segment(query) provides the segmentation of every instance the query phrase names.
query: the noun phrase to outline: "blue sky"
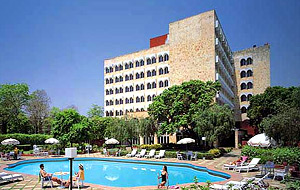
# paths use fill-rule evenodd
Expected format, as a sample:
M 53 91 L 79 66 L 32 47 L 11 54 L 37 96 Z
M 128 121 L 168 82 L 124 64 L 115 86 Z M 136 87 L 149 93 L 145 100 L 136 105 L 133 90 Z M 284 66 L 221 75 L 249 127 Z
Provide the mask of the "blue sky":
M 80 0 L 28 0 L 24 1 L 16 0 L 0 0 L 0 83 L 26 83 L 30 86 L 30 90 L 45 89 L 52 101 L 51 106 L 62 108 L 72 105 L 77 106 L 81 114 L 85 114 L 92 104 L 103 105 L 103 63 L 104 59 L 128 53 L 149 47 L 149 38 L 168 33 L 168 23 L 213 9 L 216 10 L 230 45 L 233 51 L 251 47 L 255 44 L 262 45 L 267 42 L 271 44 L 271 85 L 291 86 L 300 85 L 300 41 L 299 37 L 300 31 L 300 0 L 294 0 L 251 0 L 222 0 L 216 1 L 190 0 L 150 0 L 120 1 Z

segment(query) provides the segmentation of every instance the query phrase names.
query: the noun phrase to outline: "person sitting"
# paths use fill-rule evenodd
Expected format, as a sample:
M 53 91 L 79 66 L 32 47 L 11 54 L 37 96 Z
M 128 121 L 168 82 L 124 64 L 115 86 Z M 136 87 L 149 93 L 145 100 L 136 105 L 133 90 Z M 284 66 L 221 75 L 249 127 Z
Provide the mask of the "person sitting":
M 75 176 L 73 176 L 72 180 L 75 181 L 77 181 L 79 179 L 82 181 L 84 181 L 85 178 L 84 173 L 84 168 L 82 164 L 79 164 L 79 170 L 77 174 L 75 171 Z M 70 183 L 70 180 L 68 180 L 64 186 L 67 187 L 69 187 Z
M 167 166 L 165 165 L 164 164 L 162 172 L 160 178 L 158 175 L 158 179 L 160 179 L 161 177 L 162 181 L 158 186 L 158 190 L 160 188 L 163 188 L 165 185 L 167 181 L 168 177 Z
M 44 164 L 40 164 L 40 173 L 41 177 L 42 177 L 46 180 L 51 180 L 59 184 L 63 183 L 62 182 L 61 180 L 56 177 L 53 177 L 53 174 L 49 173 L 47 173 L 44 169 Z

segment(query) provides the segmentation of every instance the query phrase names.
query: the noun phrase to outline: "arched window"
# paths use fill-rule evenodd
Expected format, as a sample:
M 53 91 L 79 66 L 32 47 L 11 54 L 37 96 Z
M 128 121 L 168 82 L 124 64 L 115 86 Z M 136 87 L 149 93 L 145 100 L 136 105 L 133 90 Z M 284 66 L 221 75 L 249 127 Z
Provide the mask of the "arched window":
M 164 71 L 161 67 L 159 70 L 159 75 L 161 75 L 165 72 Z
M 120 115 L 123 115 L 123 111 L 121 109 L 120 111 Z
M 110 111 L 110 116 L 114 116 L 114 115 L 113 111 Z
M 123 93 L 123 89 L 124 88 L 120 87 L 120 93 Z
M 141 72 L 140 77 L 140 78 L 144 78 L 144 72 Z
M 129 111 L 127 108 L 125 111 L 125 113 L 126 115 Z
M 145 100 L 144 96 L 141 96 L 141 102 L 145 102 Z
M 105 69 L 106 73 L 109 73 L 109 68 L 107 66 Z
M 147 98 L 148 103 L 150 100 L 151 102 L 151 97 L 152 99 L 151 95 L 148 95 Z
M 246 95 L 242 95 L 241 98 L 241 102 L 247 101 L 247 99 Z
M 136 91 L 139 91 L 140 90 L 140 86 L 138 85 L 136 85 Z
M 164 80 L 166 81 L 163 83 L 165 83 L 164 86 L 167 87 L 168 87 L 168 80 Z
M 164 69 L 164 73 L 167 74 L 169 73 L 168 67 L 165 67 Z
M 156 96 L 157 95 L 153 95 L 152 98 L 153 101 L 154 99 Z
M 166 54 L 164 56 L 164 61 L 168 61 L 169 60 L 169 56 L 170 55 Z
M 245 59 L 241 59 L 240 62 L 240 66 L 242 66 L 246 65 L 246 60 Z
M 136 103 L 139 103 L 140 101 L 140 97 L 137 96 L 136 99 Z
M 133 74 L 130 74 L 130 80 L 133 80 Z
M 161 54 L 159 57 L 159 62 L 163 62 L 163 56 Z
M 120 99 L 120 104 L 123 104 L 123 99 Z
M 113 67 L 110 67 L 110 72 L 113 72 Z
M 120 71 L 123 70 L 123 65 L 120 65 L 119 68 Z
M 117 66 L 115 66 L 115 71 L 119 71 L 119 67 Z
M 151 77 L 151 71 L 147 71 L 147 77 Z
M 130 86 L 130 91 L 131 93 L 134 89 L 133 86 Z
M 140 112 L 140 111 L 137 107 L 136 112 Z
M 138 73 L 136 73 L 136 79 L 139 79 L 140 78 L 140 74 Z
M 247 108 L 243 106 L 241 109 L 241 113 L 246 113 L 247 112 Z
M 155 63 L 156 63 L 156 58 L 154 57 L 152 57 L 152 64 Z
M 240 74 L 241 79 L 242 78 L 246 77 L 246 72 L 244 71 L 243 70 Z
M 133 68 L 133 63 L 131 61 L 129 64 L 130 69 L 131 68 Z
M 251 65 L 253 61 L 252 58 L 248 57 L 250 58 L 247 58 L 247 65 Z
M 252 96 L 252 94 L 248 94 L 247 97 L 247 101 L 251 101 L 250 100 Z
M 129 103 L 129 99 L 127 97 L 125 100 L 125 104 L 128 104 Z
M 123 80 L 123 76 L 118 77 L 120 78 L 119 81 L 122 82 Z
M 109 116 L 109 112 L 107 110 L 106 112 L 106 116 Z
M 133 98 L 130 98 L 130 103 L 133 103 L 134 102 Z
M 142 113 L 144 110 L 145 112 L 144 108 L 141 108 Z
M 253 87 L 253 83 L 252 82 L 248 82 L 247 85 L 247 89 L 252 89 Z
M 151 83 L 147 83 L 147 89 L 151 89 Z
M 141 84 L 141 86 L 140 90 L 144 90 L 145 88 L 144 84 Z
M 130 112 L 133 112 L 133 109 L 130 109 Z
M 156 76 L 156 70 L 152 70 L 152 76 Z
M 115 105 L 118 105 L 119 104 L 119 100 L 117 98 L 115 101 Z
M 248 70 L 247 73 L 247 77 L 252 77 L 253 75 L 253 71 L 252 70 Z
M 113 94 L 113 90 L 111 88 L 110 90 L 110 94 Z
M 152 84 L 152 88 L 156 88 L 156 82 L 153 82 Z
M 148 58 L 147 58 L 146 62 L 147 60 L 147 65 L 150 65 L 151 64 L 151 60 L 152 59 Z
M 110 93 L 108 89 L 106 91 L 106 95 L 109 95 Z
M 136 61 L 135 63 L 136 67 L 139 67 L 140 66 L 139 61 Z
M 115 94 L 118 94 L 119 93 L 119 89 L 117 88 L 115 88 Z
M 106 84 L 109 84 L 110 80 L 109 82 L 109 79 L 106 79 Z
M 125 70 L 130 68 L 129 67 L 128 63 L 127 62 L 125 65 Z
M 115 81 L 116 83 L 119 82 L 119 78 L 117 77 L 115 77 Z
M 160 81 L 159 84 L 159 88 L 163 87 L 164 85 L 163 81 Z
M 113 83 L 113 78 L 110 78 L 110 83 Z
M 116 110 L 115 113 L 116 111 L 116 116 L 119 116 L 119 111 Z
M 241 90 L 247 89 L 247 87 L 246 83 L 243 83 L 239 86 L 241 86 Z
M 125 75 L 125 81 L 128 81 L 129 80 L 129 76 L 127 75 Z
M 113 105 L 114 104 L 112 99 L 111 101 L 110 99 L 110 105 Z
M 144 66 L 144 60 L 140 60 L 140 66 Z
M 109 106 L 109 102 L 110 101 L 106 100 L 106 106 Z
M 125 88 L 125 92 L 129 92 L 129 87 L 127 85 Z

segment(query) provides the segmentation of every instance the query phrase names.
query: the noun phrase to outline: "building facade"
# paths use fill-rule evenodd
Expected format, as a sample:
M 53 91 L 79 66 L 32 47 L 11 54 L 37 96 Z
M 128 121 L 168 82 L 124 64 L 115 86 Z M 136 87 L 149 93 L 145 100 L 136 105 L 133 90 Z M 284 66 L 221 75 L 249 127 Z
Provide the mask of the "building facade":
M 155 38 L 150 39 L 150 48 L 132 53 L 104 60 L 104 81 L 105 85 L 104 106 L 105 116 L 112 116 L 121 117 L 125 115 L 136 117 L 143 117 L 147 116 L 147 108 L 152 102 L 153 98 L 163 92 L 163 90 L 173 85 L 179 85 L 183 82 L 192 80 L 213 81 L 219 81 L 221 84 L 221 89 L 216 95 L 216 102 L 220 104 L 226 104 L 235 110 L 238 121 L 240 107 L 238 101 L 238 93 L 233 55 L 219 20 L 214 10 L 177 21 L 169 24 L 169 33 Z

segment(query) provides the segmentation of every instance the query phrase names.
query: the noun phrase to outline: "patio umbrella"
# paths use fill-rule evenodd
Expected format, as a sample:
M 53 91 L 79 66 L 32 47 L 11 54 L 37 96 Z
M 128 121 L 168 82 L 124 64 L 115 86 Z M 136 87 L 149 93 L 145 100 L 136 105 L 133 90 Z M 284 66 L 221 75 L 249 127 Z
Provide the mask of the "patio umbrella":
M 195 140 L 191 138 L 184 138 L 180 140 L 176 143 L 179 144 L 184 144 L 195 143 Z
M 119 141 L 113 138 L 107 140 L 106 139 L 105 144 L 111 144 L 112 145 L 119 144 Z
M 54 138 L 50 138 L 44 141 L 46 144 L 58 144 L 59 142 L 60 141 Z
M 21 143 L 18 141 L 18 140 L 10 138 L 11 139 L 6 139 L 1 142 L 2 145 L 16 145 Z
M 266 133 L 264 133 L 256 135 L 250 139 L 247 143 L 248 145 L 253 146 L 267 147 L 272 146 L 276 146 L 276 141 L 274 139 L 270 138 L 269 137 L 264 134 Z

